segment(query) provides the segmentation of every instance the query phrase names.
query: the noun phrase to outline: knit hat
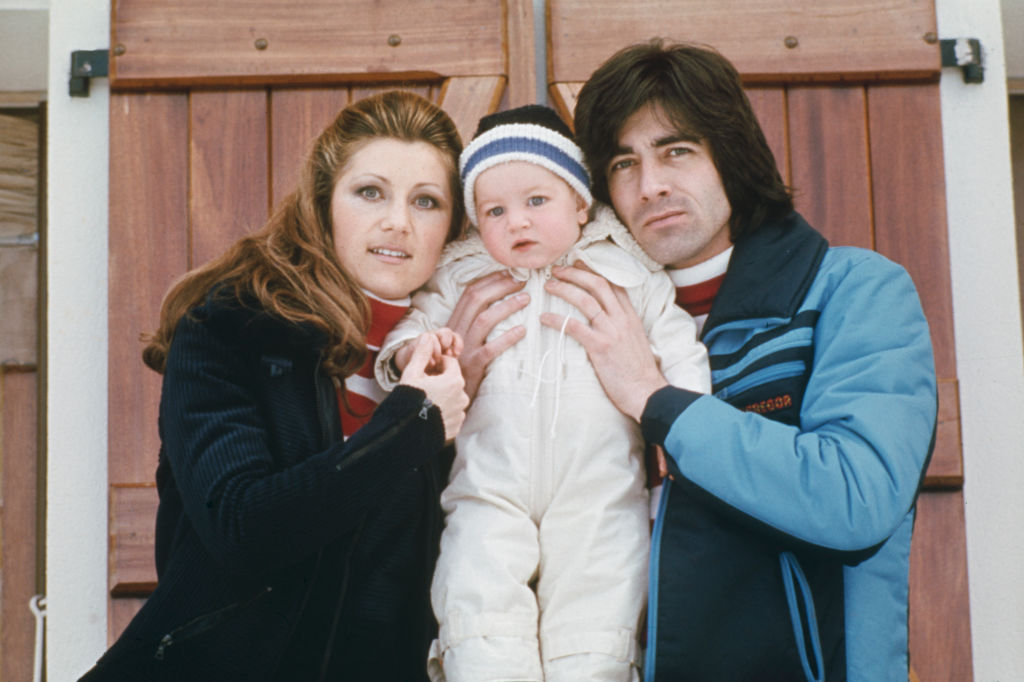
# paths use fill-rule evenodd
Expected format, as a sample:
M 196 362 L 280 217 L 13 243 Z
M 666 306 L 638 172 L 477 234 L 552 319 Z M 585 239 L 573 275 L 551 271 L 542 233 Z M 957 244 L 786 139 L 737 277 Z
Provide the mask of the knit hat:
M 577 192 L 589 209 L 593 200 L 590 191 L 590 178 L 583 161 L 582 150 L 574 143 L 571 130 L 552 108 L 539 105 L 527 105 L 485 116 L 481 119 L 473 139 L 460 155 L 460 169 L 467 215 L 473 224 L 478 224 L 474 198 L 474 185 L 481 172 L 499 164 L 515 161 L 525 161 L 537 164 L 562 178 Z

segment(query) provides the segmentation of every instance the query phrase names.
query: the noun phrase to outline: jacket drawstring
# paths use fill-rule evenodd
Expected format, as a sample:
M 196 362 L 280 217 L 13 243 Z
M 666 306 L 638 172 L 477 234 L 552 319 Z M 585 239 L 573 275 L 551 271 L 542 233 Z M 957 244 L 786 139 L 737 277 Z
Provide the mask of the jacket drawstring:
M 551 437 L 555 437 L 560 404 L 560 387 L 563 371 L 566 337 L 566 329 L 570 316 L 566 315 L 559 333 L 559 338 L 556 346 L 555 369 L 555 379 L 546 379 L 543 374 L 548 358 L 552 352 L 550 348 L 545 351 L 538 366 L 538 373 L 535 377 L 535 385 L 530 405 L 531 408 L 535 407 L 541 384 L 546 383 L 554 383 L 555 404 L 551 420 L 551 428 L 550 433 Z
M 809 585 L 797 559 L 791 552 L 783 552 L 779 556 L 788 605 L 798 651 L 806 679 L 810 682 L 823 682 L 824 678 L 822 654 L 813 600 Z M 806 648 L 802 615 L 806 616 L 806 628 L 814 654 L 817 675 L 812 674 Z M 804 614 L 800 613 L 796 590 L 798 586 L 804 605 Z

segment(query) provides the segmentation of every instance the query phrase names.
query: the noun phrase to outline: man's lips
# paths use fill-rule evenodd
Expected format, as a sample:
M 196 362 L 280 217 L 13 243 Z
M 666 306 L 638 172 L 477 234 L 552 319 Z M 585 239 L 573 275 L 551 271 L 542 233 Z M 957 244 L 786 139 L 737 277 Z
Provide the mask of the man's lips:
M 657 228 L 672 222 L 676 219 L 685 214 L 685 211 L 677 209 L 664 211 L 648 217 L 642 223 L 643 227 L 648 228 Z

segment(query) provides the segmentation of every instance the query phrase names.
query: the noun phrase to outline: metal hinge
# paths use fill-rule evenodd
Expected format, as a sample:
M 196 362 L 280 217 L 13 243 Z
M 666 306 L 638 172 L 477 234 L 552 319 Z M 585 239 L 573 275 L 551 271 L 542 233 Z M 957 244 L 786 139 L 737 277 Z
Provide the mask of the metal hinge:
M 963 72 L 964 83 L 982 83 L 984 79 L 984 71 L 982 51 L 980 41 L 974 38 L 940 39 L 941 58 L 943 67 L 960 67 Z
M 89 93 L 89 87 L 90 79 L 96 77 L 107 77 L 109 73 L 109 50 L 105 49 L 98 50 L 88 50 L 72 51 L 71 56 L 71 71 L 69 83 L 69 94 L 73 97 L 87 97 Z

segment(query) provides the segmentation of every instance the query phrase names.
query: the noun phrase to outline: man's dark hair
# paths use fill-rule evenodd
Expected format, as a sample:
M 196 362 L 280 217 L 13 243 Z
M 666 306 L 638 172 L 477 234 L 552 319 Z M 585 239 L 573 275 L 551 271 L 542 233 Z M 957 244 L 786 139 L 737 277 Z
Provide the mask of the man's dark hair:
M 666 44 L 659 39 L 621 49 L 597 69 L 582 87 L 577 100 L 574 121 L 577 141 L 582 149 L 593 179 L 593 195 L 600 200 L 609 204 L 608 166 L 617 149 L 619 133 L 629 117 L 648 104 L 659 106 L 677 131 L 700 141 L 708 147 L 731 206 L 730 237 L 734 243 L 745 234 L 755 229 L 767 218 L 778 218 L 793 210 L 792 194 L 783 182 L 770 149 L 733 65 L 713 49 L 689 44 Z

